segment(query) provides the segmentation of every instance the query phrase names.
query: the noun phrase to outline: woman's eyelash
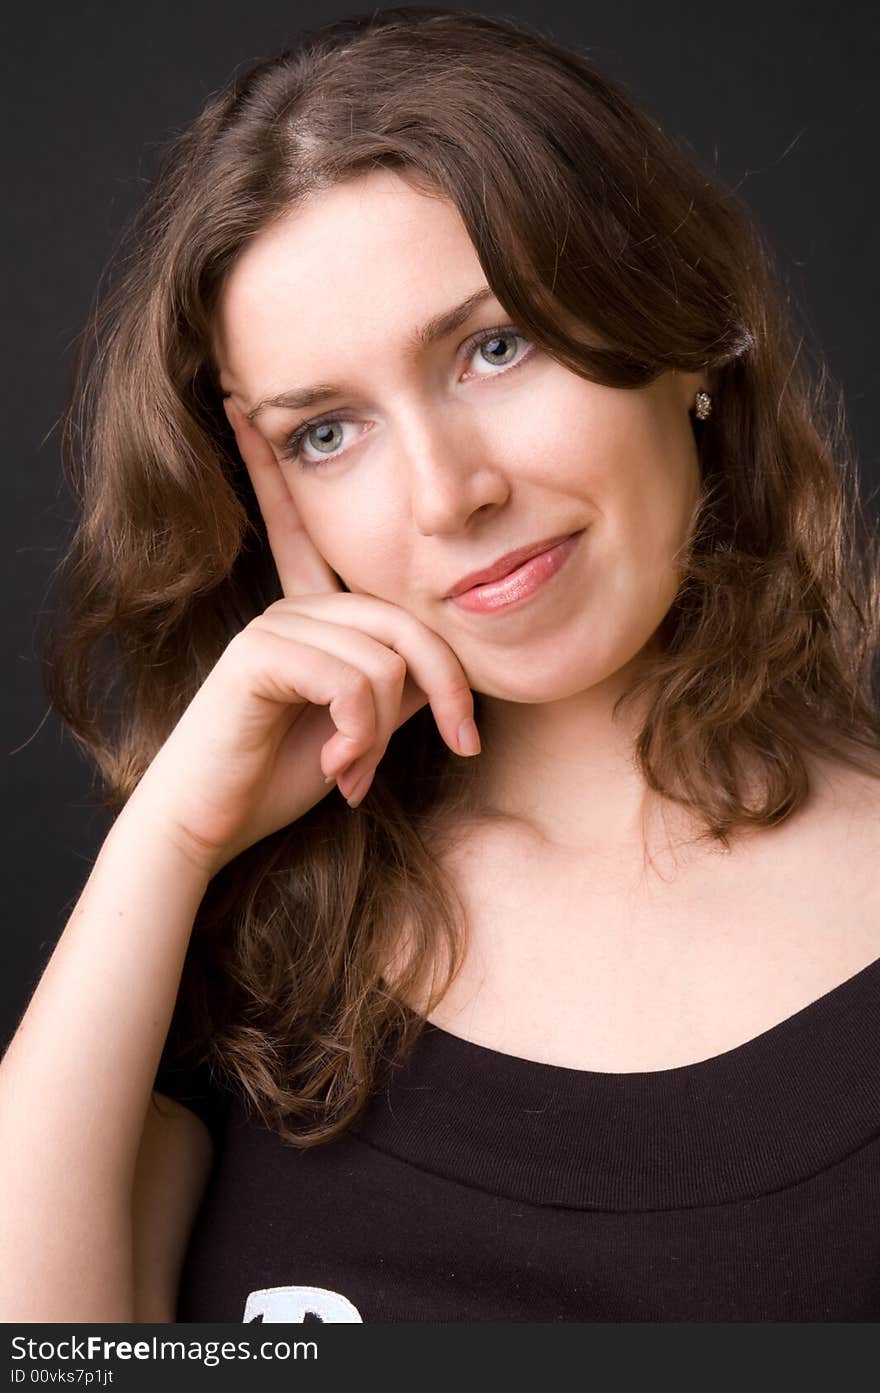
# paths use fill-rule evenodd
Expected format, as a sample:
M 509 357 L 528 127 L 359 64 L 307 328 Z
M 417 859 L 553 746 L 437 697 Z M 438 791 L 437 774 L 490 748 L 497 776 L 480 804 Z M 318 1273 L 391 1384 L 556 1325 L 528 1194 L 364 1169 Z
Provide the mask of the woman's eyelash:
M 318 426 L 329 423 L 342 423 L 351 418 L 330 413 L 326 413 L 300 424 L 283 443 L 279 451 L 279 458 L 283 461 L 294 461 L 299 457 L 301 442 L 307 433 Z M 514 336 L 527 343 L 532 342 L 514 326 L 505 326 L 486 331 L 481 331 L 465 343 L 465 355 L 468 359 L 477 348 L 497 337 Z M 509 365 L 504 365 L 499 373 L 490 375 L 502 375 L 518 366 L 531 355 L 527 354 Z M 302 458 L 300 462 L 301 469 L 320 468 L 322 461 Z M 338 452 L 326 456 L 327 460 L 335 458 Z

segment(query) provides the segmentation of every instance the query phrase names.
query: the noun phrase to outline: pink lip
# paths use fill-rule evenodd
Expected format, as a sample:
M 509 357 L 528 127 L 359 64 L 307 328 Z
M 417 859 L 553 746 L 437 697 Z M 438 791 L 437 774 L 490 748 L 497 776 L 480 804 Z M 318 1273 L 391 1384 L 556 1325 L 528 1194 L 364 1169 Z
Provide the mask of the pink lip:
M 561 568 L 575 547 L 584 529 L 581 529 L 528 559 L 501 578 L 487 583 L 475 585 L 449 597 L 460 607 L 469 611 L 482 612 L 492 611 L 511 605 L 532 595 Z
M 452 588 L 445 598 L 454 598 L 468 589 L 504 578 L 524 562 L 539 554 L 552 548 L 569 534 L 559 534 L 516 549 L 502 556 L 488 567 L 465 575 Z

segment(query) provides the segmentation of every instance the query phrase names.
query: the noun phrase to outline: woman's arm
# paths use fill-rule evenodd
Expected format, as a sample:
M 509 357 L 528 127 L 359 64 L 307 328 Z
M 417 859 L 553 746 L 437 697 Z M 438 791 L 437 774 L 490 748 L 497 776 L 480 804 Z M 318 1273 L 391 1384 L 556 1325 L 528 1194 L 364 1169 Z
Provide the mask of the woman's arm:
M 192 1229 L 211 1171 L 213 1148 L 211 1135 L 205 1123 L 194 1112 L 166 1095 L 153 1094 L 161 1100 L 161 1109 L 149 1107 L 140 1144 L 133 1191 L 133 1220 L 134 1322 L 175 1322 L 181 1273 Z
M 154 1080 L 172 1016 L 192 926 L 210 877 L 138 805 L 137 790 L 104 842 L 82 893 L 0 1065 L 0 1317 L 4 1321 L 127 1322 L 135 1319 L 132 1202 L 136 1163 Z

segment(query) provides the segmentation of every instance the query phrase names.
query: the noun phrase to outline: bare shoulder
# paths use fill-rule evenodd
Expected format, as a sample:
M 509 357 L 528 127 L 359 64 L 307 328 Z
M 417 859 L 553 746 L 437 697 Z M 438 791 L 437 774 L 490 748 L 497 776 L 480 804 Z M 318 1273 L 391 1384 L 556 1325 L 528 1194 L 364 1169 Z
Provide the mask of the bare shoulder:
M 873 776 L 867 772 L 845 766 L 824 763 L 815 765 L 814 799 L 817 812 L 817 827 L 832 833 L 837 832 L 846 839 L 856 838 L 868 845 L 880 845 L 880 774 Z
M 132 1212 L 135 1279 L 135 1318 L 137 1322 L 175 1322 L 180 1274 L 192 1227 L 212 1169 L 213 1143 L 206 1124 L 189 1109 L 165 1095 L 154 1093 L 148 1108 L 137 1159 L 133 1191 Z
M 824 884 L 830 897 L 826 902 L 828 912 L 835 905 L 837 920 L 847 925 L 851 941 L 862 944 L 862 951 L 867 957 L 880 955 L 880 778 L 849 767 L 825 766 L 814 783 L 813 814 L 804 821 L 804 837 L 794 843 L 796 867 L 802 871 L 804 884 Z

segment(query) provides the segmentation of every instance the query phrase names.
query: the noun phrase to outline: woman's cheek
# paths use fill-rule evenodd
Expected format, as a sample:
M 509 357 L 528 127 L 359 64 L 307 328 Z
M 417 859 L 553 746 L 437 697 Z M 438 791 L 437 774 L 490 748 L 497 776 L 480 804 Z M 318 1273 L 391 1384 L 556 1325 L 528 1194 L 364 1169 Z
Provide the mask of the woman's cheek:
M 399 555 L 400 551 L 387 553 L 363 530 L 343 543 L 337 534 L 323 555 L 351 593 L 366 593 L 382 598 L 392 599 L 400 590 L 402 577 L 400 572 Z

